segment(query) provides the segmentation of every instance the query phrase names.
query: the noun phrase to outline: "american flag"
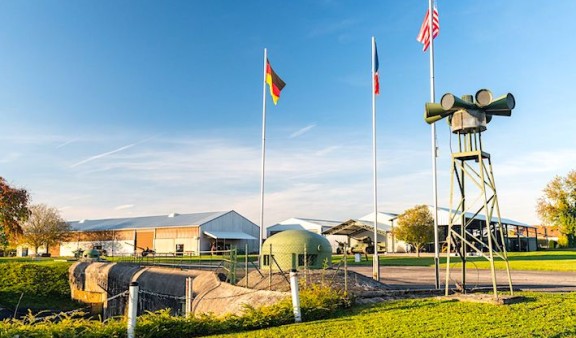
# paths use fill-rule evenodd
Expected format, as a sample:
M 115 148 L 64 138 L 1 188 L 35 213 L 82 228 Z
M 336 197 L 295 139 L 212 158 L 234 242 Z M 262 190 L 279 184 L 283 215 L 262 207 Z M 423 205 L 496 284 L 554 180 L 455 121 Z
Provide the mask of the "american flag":
M 423 45 L 423 51 L 427 50 L 430 44 L 430 40 L 429 17 L 429 9 L 425 15 L 420 31 L 417 37 L 417 41 L 421 42 Z M 437 37 L 439 33 L 439 17 L 437 8 L 434 5 L 433 11 L 432 26 L 433 34 L 433 38 Z

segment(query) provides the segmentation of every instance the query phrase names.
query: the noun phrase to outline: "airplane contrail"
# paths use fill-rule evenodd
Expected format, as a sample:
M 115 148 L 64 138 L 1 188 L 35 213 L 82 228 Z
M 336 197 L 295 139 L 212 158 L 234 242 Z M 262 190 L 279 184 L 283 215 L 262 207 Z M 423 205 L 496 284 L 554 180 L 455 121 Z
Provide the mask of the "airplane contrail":
M 96 155 L 93 156 L 78 162 L 69 167 L 73 168 L 91 161 L 119 152 L 123 151 L 141 143 L 147 142 L 147 141 L 156 137 L 158 135 L 156 135 L 134 143 L 120 147 L 120 148 L 104 153 Z
M 91 161 L 110 155 L 130 148 L 136 145 L 138 143 L 133 143 L 108 152 L 96 155 L 76 163 L 69 167 L 73 168 Z

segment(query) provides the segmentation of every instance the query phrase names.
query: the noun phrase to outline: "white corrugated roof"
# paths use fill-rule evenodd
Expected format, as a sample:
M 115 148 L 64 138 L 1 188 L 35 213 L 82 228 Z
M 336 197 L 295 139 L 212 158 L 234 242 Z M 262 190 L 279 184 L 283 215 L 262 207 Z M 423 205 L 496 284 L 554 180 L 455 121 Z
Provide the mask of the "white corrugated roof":
M 135 229 L 141 229 L 163 227 L 196 226 L 199 226 L 217 218 L 232 211 L 219 211 L 217 212 L 209 212 L 186 214 L 175 214 L 156 216 L 152 216 L 125 218 L 91 220 L 73 221 L 68 223 L 71 227 L 73 231 L 101 231 L 112 230 Z
M 438 225 L 449 225 L 450 208 L 438 207 Z M 533 228 L 534 226 L 529 225 L 525 223 L 502 217 L 501 216 L 500 220 L 502 224 L 512 225 L 516 226 L 529 227 Z M 465 217 L 469 219 L 473 219 L 472 218 L 485 221 L 486 219 L 485 215 L 479 214 L 474 217 L 474 213 L 470 212 L 465 212 Z M 492 215 L 491 223 L 498 223 L 498 218 Z M 453 224 L 460 224 L 460 218 L 456 217 Z M 431 213 L 433 213 L 434 206 L 428 206 Z M 457 215 L 461 215 L 458 212 Z
M 258 239 L 248 234 L 241 232 L 218 231 L 204 231 L 204 234 L 210 237 L 217 239 L 240 239 L 251 240 Z

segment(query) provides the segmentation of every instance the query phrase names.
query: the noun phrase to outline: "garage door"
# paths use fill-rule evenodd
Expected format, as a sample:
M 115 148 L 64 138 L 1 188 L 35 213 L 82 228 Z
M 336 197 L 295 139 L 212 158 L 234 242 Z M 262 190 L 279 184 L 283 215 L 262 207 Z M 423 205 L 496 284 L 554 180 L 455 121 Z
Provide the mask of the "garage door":
M 152 249 L 154 248 L 153 243 L 154 236 L 154 232 L 153 230 L 151 231 L 137 231 L 136 234 L 136 250 L 139 252 L 147 248 Z

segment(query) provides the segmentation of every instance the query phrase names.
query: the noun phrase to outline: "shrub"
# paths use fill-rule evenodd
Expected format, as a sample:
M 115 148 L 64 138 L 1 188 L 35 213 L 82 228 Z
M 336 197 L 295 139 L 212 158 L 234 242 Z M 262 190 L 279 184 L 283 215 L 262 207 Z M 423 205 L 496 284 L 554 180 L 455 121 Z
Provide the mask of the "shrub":
M 558 246 L 558 242 L 554 240 L 548 240 L 548 248 L 551 249 L 556 249 Z
M 567 236 L 562 234 L 562 235 L 559 236 L 558 241 L 558 247 L 562 248 L 566 248 L 569 247 L 569 241 Z
M 68 282 L 68 264 L 62 264 L 42 265 L 31 263 L 14 263 L 10 264 L 4 264 L 0 265 L 0 291 L 5 291 L 31 294 L 39 296 L 55 295 L 65 297 L 70 297 L 70 288 Z
M 223 317 L 218 317 L 209 314 L 188 318 L 171 316 L 167 310 L 144 314 L 138 318 L 136 329 L 136 336 L 149 338 L 160 337 L 188 337 L 201 336 L 219 333 L 244 331 L 293 323 L 294 319 L 291 300 L 289 297 L 275 304 L 258 308 L 247 305 L 242 315 L 230 315 Z M 22 320 L 6 320 L 0 323 L 0 337 L 26 337 L 30 336 L 39 337 L 126 337 L 126 321 L 121 318 L 114 318 L 104 322 L 84 319 L 64 315 L 54 322 L 55 317 L 38 321 L 30 315 Z M 350 305 L 347 299 L 341 294 L 323 286 L 313 286 L 301 290 L 301 307 L 303 319 L 308 321 L 331 317 L 335 310 Z

